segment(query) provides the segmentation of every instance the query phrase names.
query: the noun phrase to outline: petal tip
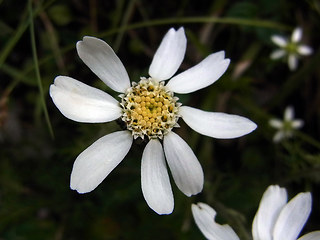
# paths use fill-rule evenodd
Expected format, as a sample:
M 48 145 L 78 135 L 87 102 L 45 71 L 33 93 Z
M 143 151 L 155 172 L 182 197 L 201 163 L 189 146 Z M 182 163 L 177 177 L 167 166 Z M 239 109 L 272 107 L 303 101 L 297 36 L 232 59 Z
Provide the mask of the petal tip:
M 225 57 L 225 51 L 223 50 L 221 50 L 215 53 L 216 54 L 222 59 L 226 58 Z
M 88 36 L 84 36 L 82 40 L 77 41 L 76 46 L 77 51 L 79 52 L 80 48 L 82 48 L 84 44 L 88 43 L 88 41 L 95 40 L 101 40 L 94 37 Z
M 251 121 L 251 130 L 252 128 L 251 132 L 257 129 L 258 126 L 255 122 Z
M 94 190 L 98 185 L 87 184 L 86 182 L 80 181 L 83 179 L 76 179 L 76 175 L 75 177 L 73 172 L 71 173 L 70 182 L 70 189 L 75 190 L 77 193 L 82 194 L 88 193 Z
M 80 189 L 76 187 L 71 187 L 70 185 L 70 189 L 75 191 L 79 194 L 84 194 L 90 192 L 92 191 L 90 191 L 80 190 Z
M 194 188 L 189 190 L 190 191 L 184 190 L 183 193 L 188 197 L 190 197 L 198 194 L 202 192 L 203 188 L 203 179 L 202 181 L 198 186 L 194 186 Z
M 173 209 L 173 205 L 172 208 L 165 209 L 159 210 L 152 209 L 159 215 L 170 215 L 173 211 L 174 207 Z
M 183 34 L 185 34 L 185 31 L 183 26 L 182 26 L 179 28 L 178 29 L 176 32 Z
M 64 81 L 62 80 L 69 77 L 61 75 L 60 75 L 59 75 L 55 77 L 52 85 L 56 85 L 60 84 L 60 82 Z
M 224 64 L 225 70 L 226 71 L 230 64 L 231 60 L 228 58 L 227 58 L 223 60 L 222 62 L 223 66 Z
M 80 194 L 86 193 L 84 192 L 86 191 L 81 191 L 78 185 L 74 183 L 74 180 L 73 182 L 71 178 L 70 187 L 70 189 L 75 191 Z

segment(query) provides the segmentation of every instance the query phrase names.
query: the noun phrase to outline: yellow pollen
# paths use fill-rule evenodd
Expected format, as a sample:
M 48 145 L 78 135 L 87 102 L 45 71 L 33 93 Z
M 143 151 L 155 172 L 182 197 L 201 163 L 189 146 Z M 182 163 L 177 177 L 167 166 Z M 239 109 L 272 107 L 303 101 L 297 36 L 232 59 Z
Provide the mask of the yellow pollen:
M 135 101 L 137 103 L 141 102 L 141 97 L 140 96 L 136 96 Z
M 151 78 L 141 78 L 140 82 L 134 83 L 132 87 L 128 89 L 122 98 L 121 105 L 123 112 L 122 119 L 127 125 L 128 130 L 130 130 L 135 138 L 139 137 L 144 138 L 145 134 L 149 138 L 158 138 L 162 139 L 164 135 L 171 131 L 173 127 L 175 127 L 179 117 L 178 112 L 180 106 L 177 101 L 178 99 L 174 97 L 172 92 L 168 91 L 164 85 L 164 82 L 160 82 Z
M 137 119 L 139 115 L 135 110 L 132 114 L 132 117 L 135 119 Z

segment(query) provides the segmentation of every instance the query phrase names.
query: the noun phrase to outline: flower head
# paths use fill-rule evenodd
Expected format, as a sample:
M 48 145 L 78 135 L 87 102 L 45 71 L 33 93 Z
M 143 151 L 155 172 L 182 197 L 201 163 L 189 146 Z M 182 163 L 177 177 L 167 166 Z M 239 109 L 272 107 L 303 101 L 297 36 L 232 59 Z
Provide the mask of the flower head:
M 298 237 L 311 212 L 312 200 L 310 193 L 300 193 L 297 195 L 287 203 L 287 192 L 285 188 L 281 188 L 278 186 L 272 185 L 267 188 L 260 202 L 259 208 L 253 220 L 252 229 L 253 240 L 296 240 Z M 238 240 L 239 238 L 229 225 L 221 225 L 215 222 L 214 219 L 216 214 L 215 210 L 206 204 L 202 203 L 192 204 L 192 211 L 196 224 L 207 239 L 234 240 Z M 320 240 L 320 231 L 314 231 L 299 238 L 299 240 Z
M 170 132 L 172 128 L 178 126 L 177 122 L 179 118 L 179 108 L 182 104 L 178 102 L 178 98 L 173 95 L 173 93 L 166 88 L 163 81 L 159 82 L 160 81 L 150 78 L 142 78 L 138 84 L 134 82 L 132 83 L 132 87 L 128 89 L 125 94 L 121 95 L 122 99 L 120 104 L 123 109 L 122 120 L 126 123 L 128 130 L 131 131 L 134 138 L 140 137 L 143 139 L 145 135 L 149 138 L 158 138 L 162 139 L 164 135 Z
M 274 51 L 270 54 L 271 59 L 278 59 L 287 56 L 288 58 L 288 63 L 289 69 L 293 71 L 297 68 L 298 62 L 298 58 L 301 56 L 306 56 L 312 54 L 313 51 L 312 48 L 306 45 L 302 44 L 300 44 L 300 42 L 302 38 L 302 29 L 298 27 L 294 30 L 290 39 L 286 39 L 285 37 L 278 35 L 272 35 L 271 39 L 273 43 L 280 47 L 281 48 Z
M 85 37 L 77 43 L 77 50 L 80 57 L 83 61 L 104 83 L 117 92 L 121 92 L 119 102 L 108 94 L 98 89 L 91 87 L 72 78 L 64 76 L 58 76 L 50 87 L 50 94 L 55 104 L 64 116 L 74 121 L 92 123 L 100 123 L 120 119 L 126 124 L 126 130 L 111 133 L 99 139 L 80 154 L 74 163 L 71 175 L 70 187 L 80 193 L 86 193 L 95 189 L 124 158 L 131 147 L 133 139 L 140 137 L 148 141 L 142 155 L 141 172 L 141 182 L 143 195 L 148 205 L 159 214 L 168 214 L 172 212 L 174 206 L 173 195 L 166 164 L 167 163 L 177 186 L 185 195 L 190 196 L 202 191 L 204 178 L 201 166 L 192 150 L 184 140 L 171 130 L 178 125 L 177 121 L 180 117 L 193 129 L 204 135 L 217 138 L 235 138 L 249 133 L 256 128 L 256 124 L 246 118 L 230 114 L 208 112 L 181 105 L 174 93 L 190 93 L 210 85 L 216 81 L 226 70 L 231 60 L 225 59 L 223 51 L 209 55 L 201 62 L 195 66 L 173 77 L 182 62 L 186 49 L 186 38 L 183 27 L 176 31 L 172 28 L 167 32 L 155 54 L 149 69 L 149 77 L 141 77 L 139 82 L 130 82 L 128 75 L 122 63 L 108 44 L 101 40 L 93 37 Z M 164 82 L 169 79 L 168 83 Z
M 275 119 L 271 119 L 269 122 L 270 126 L 277 129 L 278 130 L 274 136 L 272 140 L 276 143 L 280 142 L 281 140 L 289 138 L 293 136 L 294 130 L 302 128 L 304 123 L 302 119 L 294 119 L 294 110 L 292 106 L 287 106 L 284 112 L 284 118 L 283 120 Z

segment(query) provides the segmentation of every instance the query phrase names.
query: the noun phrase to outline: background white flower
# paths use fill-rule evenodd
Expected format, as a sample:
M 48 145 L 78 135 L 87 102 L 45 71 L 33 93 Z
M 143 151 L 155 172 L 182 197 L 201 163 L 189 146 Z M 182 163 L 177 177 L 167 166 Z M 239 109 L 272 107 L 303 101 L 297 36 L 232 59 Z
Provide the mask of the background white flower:
M 207 239 L 214 240 L 239 240 L 239 237 L 237 235 L 230 226 L 226 224 L 224 225 L 219 224 L 215 222 L 216 212 L 215 210 L 205 203 L 200 202 L 196 204 L 192 204 L 191 209 L 192 209 L 192 213 L 197 226 L 198 226 L 200 230 Z
M 252 224 L 252 230 L 253 240 L 296 240 L 308 218 L 311 211 L 312 201 L 311 193 L 300 193 L 297 195 L 287 203 L 287 193 L 286 189 L 275 185 L 270 185 L 262 196 L 259 207 Z M 192 211 L 196 224 L 207 239 L 214 240 L 238 240 L 239 238 L 229 225 L 221 225 L 215 222 L 216 211 L 208 205 L 203 203 L 199 203 L 197 204 L 192 204 Z M 310 233 L 306 234 L 299 238 L 299 240 L 320 240 L 320 231 L 315 231 Z
M 284 139 L 289 138 L 293 136 L 294 130 L 302 128 L 304 123 L 302 119 L 294 119 L 294 109 L 291 105 L 285 108 L 283 120 L 277 119 L 271 119 L 269 122 L 270 126 L 278 130 L 275 134 L 273 138 L 273 142 L 277 143 Z
M 230 114 L 208 112 L 181 105 L 173 93 L 188 93 L 196 91 L 213 83 L 224 73 L 231 60 L 225 59 L 223 50 L 210 55 L 197 65 L 173 77 L 180 65 L 184 57 L 186 49 L 186 38 L 183 27 L 176 31 L 172 27 L 164 37 L 156 52 L 149 69 L 149 78 L 142 77 L 140 82 L 131 84 L 128 75 L 122 63 L 108 44 L 101 40 L 93 37 L 85 37 L 77 43 L 77 50 L 80 57 L 87 66 L 107 85 L 114 90 L 121 93 L 120 103 L 110 95 L 98 89 L 91 87 L 72 78 L 64 76 L 58 76 L 50 87 L 50 94 L 55 104 L 64 116 L 75 121 L 93 123 L 106 122 L 121 118 L 126 124 L 128 130 L 114 132 L 99 139 L 80 154 L 75 161 L 71 175 L 70 187 L 80 193 L 85 193 L 94 190 L 124 158 L 131 147 L 133 139 L 139 137 L 149 139 L 142 156 L 141 171 L 141 182 L 143 195 L 148 205 L 159 214 L 168 214 L 172 212 L 174 206 L 173 195 L 167 170 L 166 161 L 171 171 L 174 180 L 179 189 L 188 197 L 202 191 L 204 178 L 202 167 L 191 149 L 185 141 L 170 129 L 178 126 L 177 121 L 180 116 L 192 128 L 200 133 L 211 137 L 222 138 L 235 138 L 249 133 L 256 128 L 256 124 L 246 118 Z M 166 86 L 163 81 L 170 79 Z
M 313 51 L 314 50 L 310 47 L 306 45 L 302 44 L 300 44 L 300 42 L 302 38 L 302 29 L 298 27 L 293 31 L 293 32 L 290 39 L 286 39 L 285 37 L 278 35 L 272 35 L 271 39 L 273 43 L 280 47 L 280 49 L 275 50 L 271 53 L 270 58 L 273 59 L 278 59 L 287 56 L 288 60 L 288 65 L 290 70 L 294 70 L 297 68 L 298 64 L 298 59 L 300 56 L 304 56 L 311 55 Z

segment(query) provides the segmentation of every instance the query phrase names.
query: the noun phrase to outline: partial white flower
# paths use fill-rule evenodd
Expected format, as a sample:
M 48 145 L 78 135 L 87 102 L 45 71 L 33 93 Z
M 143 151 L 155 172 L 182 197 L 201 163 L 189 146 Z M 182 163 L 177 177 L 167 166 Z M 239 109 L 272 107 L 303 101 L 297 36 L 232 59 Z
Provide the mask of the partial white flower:
M 310 47 L 306 45 L 302 44 L 300 44 L 300 42 L 302 38 L 302 29 L 298 27 L 293 31 L 293 32 L 290 39 L 288 39 L 284 37 L 279 35 L 275 35 L 271 36 L 271 39 L 273 43 L 277 45 L 280 49 L 275 50 L 271 53 L 270 58 L 275 60 L 286 56 L 288 59 L 288 63 L 289 69 L 293 71 L 297 68 L 298 64 L 298 59 L 300 56 L 304 56 L 311 55 L 313 51 L 314 50 Z
M 121 93 L 119 101 L 102 91 L 87 85 L 67 76 L 58 76 L 50 87 L 50 96 L 57 107 L 65 117 L 78 122 L 95 123 L 108 122 L 120 118 L 126 126 L 126 130 L 112 133 L 99 139 L 77 157 L 72 170 L 71 176 L 70 187 L 80 193 L 85 193 L 94 190 L 123 159 L 130 149 L 133 140 L 139 137 L 148 141 L 143 153 L 141 167 L 141 183 L 143 195 L 149 207 L 159 214 L 170 214 L 174 207 L 173 195 L 167 168 L 168 164 L 175 182 L 180 190 L 187 196 L 197 194 L 202 191 L 204 178 L 202 167 L 191 149 L 185 141 L 171 130 L 178 125 L 177 120 L 182 117 L 190 127 L 202 134 L 212 137 L 221 138 L 236 138 L 249 133 L 256 128 L 256 124 L 246 118 L 230 114 L 206 112 L 182 105 L 173 93 L 190 93 L 210 85 L 220 78 L 229 65 L 230 60 L 225 58 L 223 50 L 210 55 L 197 65 L 173 77 L 184 58 L 187 41 L 183 27 L 177 30 L 171 28 L 164 37 L 156 52 L 149 69 L 150 78 L 141 77 L 140 81 L 131 84 L 127 73 L 122 63 L 109 45 L 103 41 L 94 37 L 85 37 L 76 45 L 79 56 L 88 67 L 107 85 L 112 89 Z M 170 79 L 167 84 L 163 81 Z
M 260 202 L 259 208 L 253 220 L 252 229 L 253 240 L 297 240 L 299 235 L 308 218 L 311 211 L 312 203 L 312 198 L 310 193 L 300 193 L 297 195 L 287 203 L 287 193 L 286 189 L 275 185 L 271 185 L 266 190 Z M 206 204 L 202 203 L 192 204 L 192 211 L 195 222 L 205 237 L 211 240 L 235 240 L 239 238 L 231 228 L 229 225 L 221 225 L 215 222 L 216 211 Z M 299 240 L 320 240 L 320 231 L 315 231 L 304 235 L 298 239 Z
M 271 119 L 269 122 L 270 126 L 271 126 L 276 129 L 277 129 L 277 131 L 274 136 L 273 140 L 276 144 L 284 139 L 290 138 L 292 137 L 295 130 L 298 129 L 302 128 L 304 124 L 303 120 L 299 119 L 294 119 L 294 109 L 292 106 L 288 106 L 285 110 L 283 120 L 277 119 Z
M 192 204 L 191 210 L 196 224 L 205 237 L 210 240 L 239 240 L 239 237 L 237 235 L 230 226 L 226 224 L 224 225 L 215 222 L 216 212 L 215 210 L 208 205 L 200 202 L 196 204 Z

